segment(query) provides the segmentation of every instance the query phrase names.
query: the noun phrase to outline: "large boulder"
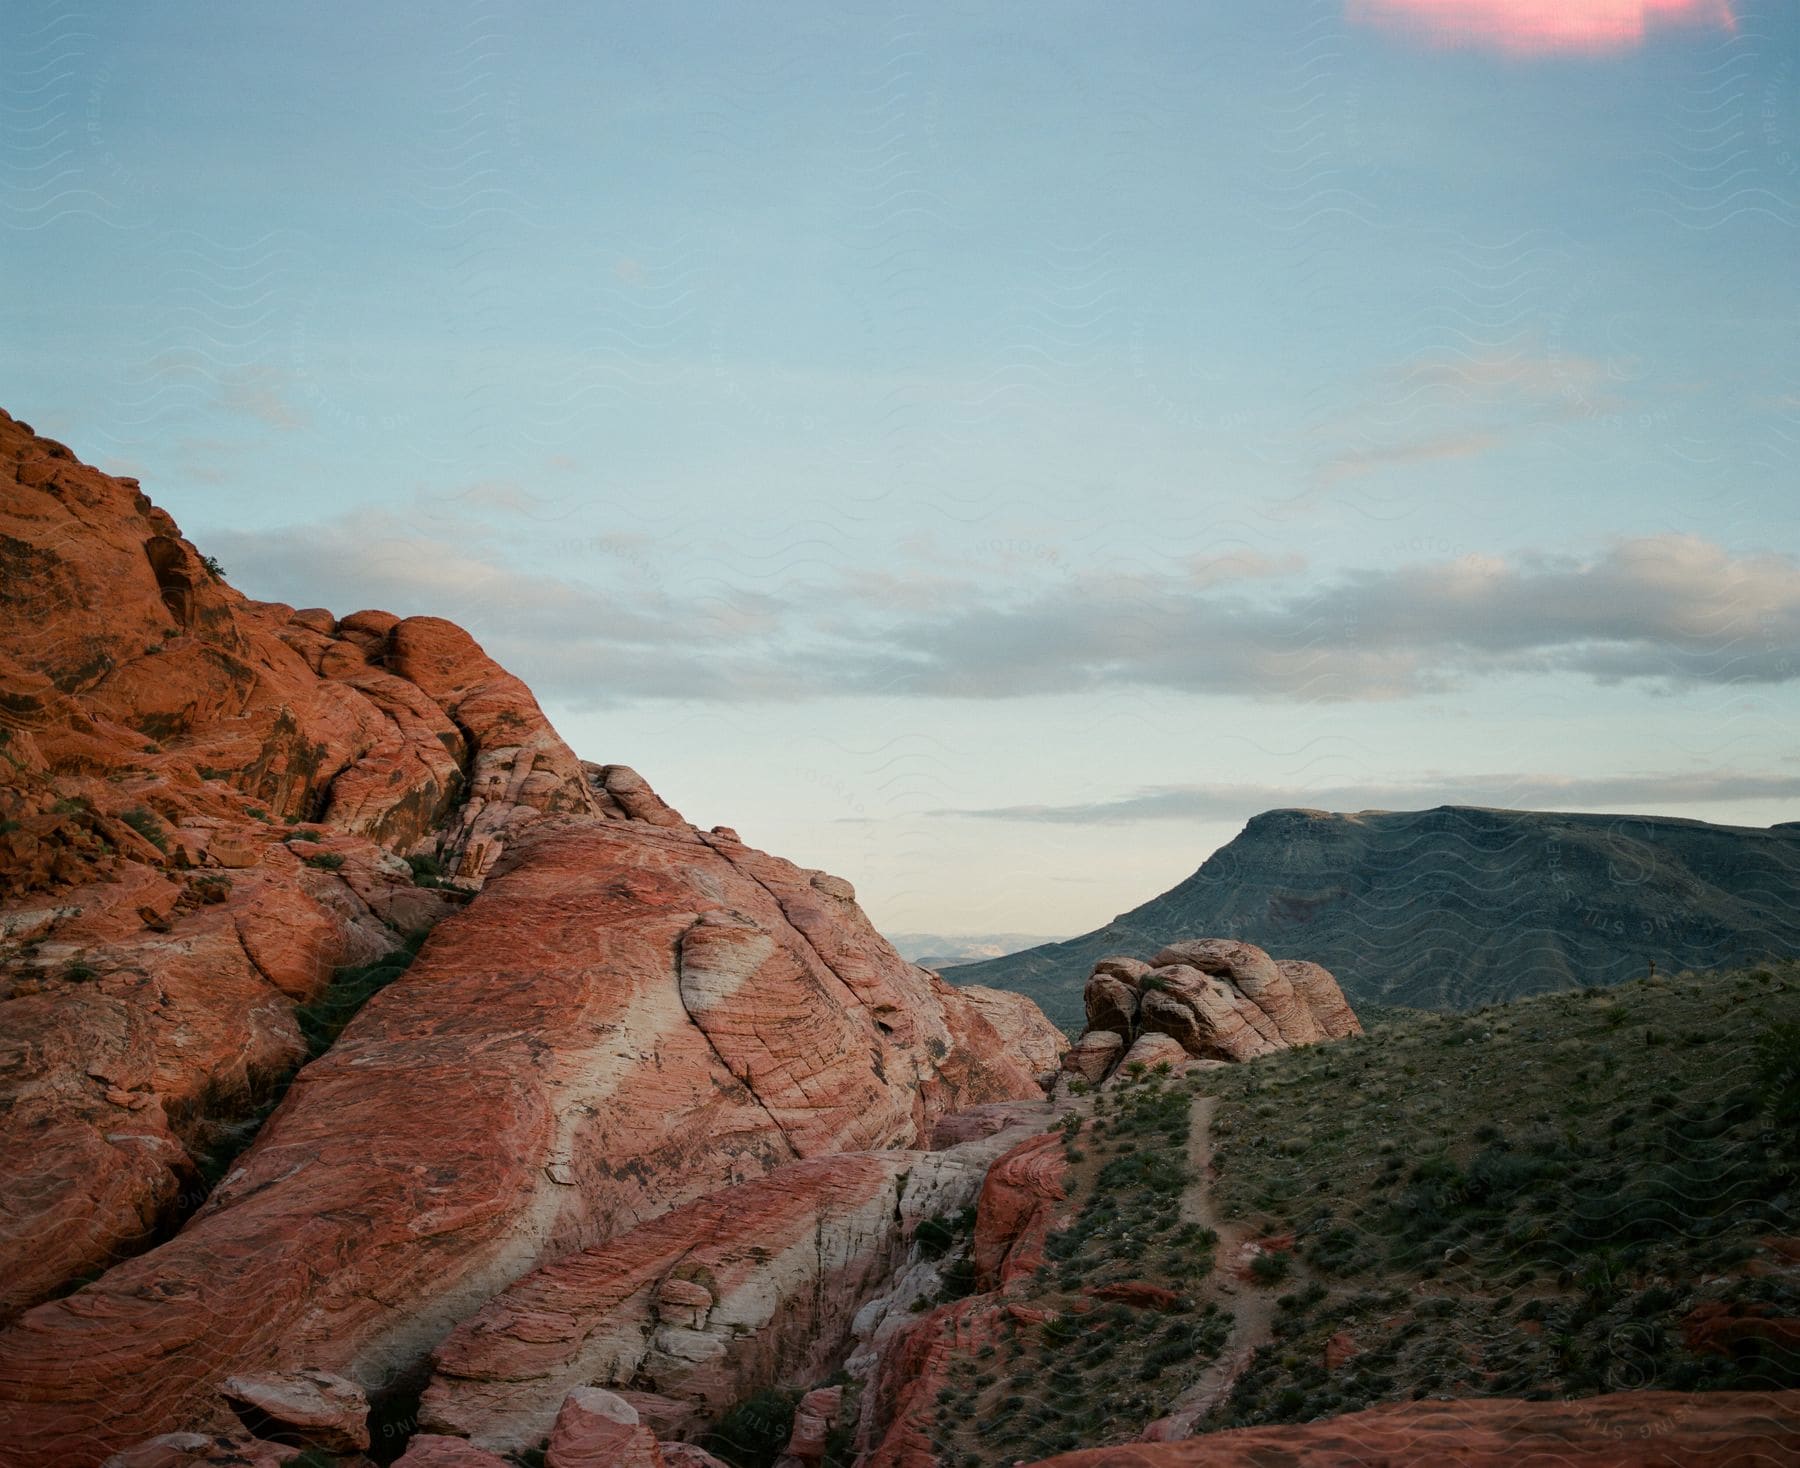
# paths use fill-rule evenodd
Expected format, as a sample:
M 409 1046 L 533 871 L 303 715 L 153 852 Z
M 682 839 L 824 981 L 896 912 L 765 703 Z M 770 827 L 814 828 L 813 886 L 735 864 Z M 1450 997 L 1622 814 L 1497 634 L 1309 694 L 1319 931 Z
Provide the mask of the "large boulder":
M 220 1390 L 237 1414 L 261 1437 L 294 1441 L 329 1452 L 354 1452 L 370 1447 L 367 1396 L 358 1385 L 337 1375 L 313 1369 L 227 1377 Z
M 1137 988 L 1113 974 L 1096 972 L 1087 982 L 1084 993 L 1085 1011 L 1089 1030 L 1111 1031 L 1127 1037 L 1135 1034 L 1140 996 Z
M 831 1432 L 839 1420 L 843 1405 L 843 1389 L 840 1385 L 813 1389 L 803 1396 L 797 1406 L 789 1439 L 773 1468 L 819 1468 L 826 1456 Z
M 1123 1034 L 1108 1030 L 1091 1030 L 1084 1033 L 1070 1050 L 1062 1056 L 1061 1069 L 1091 1085 L 1098 1084 L 1117 1062 L 1127 1046 Z
M 665 1468 L 655 1437 L 640 1421 L 635 1408 L 613 1392 L 591 1387 L 578 1387 L 566 1396 L 554 1421 L 545 1452 L 545 1468 Z

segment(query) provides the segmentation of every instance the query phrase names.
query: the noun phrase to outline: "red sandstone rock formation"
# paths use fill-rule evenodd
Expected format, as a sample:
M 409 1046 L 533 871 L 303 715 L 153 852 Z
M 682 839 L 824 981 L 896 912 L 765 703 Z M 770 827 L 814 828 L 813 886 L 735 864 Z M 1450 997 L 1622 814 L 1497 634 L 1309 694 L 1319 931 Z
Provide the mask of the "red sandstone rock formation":
M 833 1386 L 816 1389 L 805 1394 L 797 1406 L 789 1440 L 773 1468 L 818 1468 L 826 1456 L 831 1431 L 838 1421 L 843 1405 L 843 1387 Z
M 509 832 L 544 810 L 601 810 L 601 799 L 525 690 L 449 623 L 367 612 L 344 618 L 248 600 L 226 585 L 132 481 L 104 475 L 0 413 L 0 1050 L 0 1169 L 12 1183 L 0 1196 L 0 1318 L 135 1250 L 177 1220 L 200 1187 L 195 1159 L 218 1142 L 217 1129 L 249 1114 L 304 1057 L 293 1006 L 316 996 L 338 965 L 370 962 L 452 909 L 454 895 L 420 889 L 394 852 L 432 847 L 476 877 Z M 504 788 L 464 788 L 499 762 L 514 775 Z
M 1050 1231 L 1062 1222 L 1067 1166 L 1061 1134 L 1054 1132 L 1027 1138 L 1002 1154 L 989 1169 L 979 1197 L 973 1253 L 981 1294 L 943 1306 L 887 1332 L 875 1344 L 859 1432 L 868 1455 L 863 1468 L 934 1468 L 938 1461 L 930 1443 L 929 1427 L 939 1393 L 948 1385 L 950 1364 L 998 1341 L 1006 1324 L 1041 1325 L 1044 1313 L 1009 1300 L 1007 1286 L 1029 1277 L 1044 1263 L 1043 1250 Z
M 346 617 L 249 601 L 228 588 L 130 481 L 108 478 L 0 416 L 0 635 L 0 820 L 0 1159 L 11 1184 L 0 1199 L 0 1278 L 15 1309 L 144 1245 L 177 1220 L 208 1143 L 272 1092 L 304 1056 L 294 1005 L 317 996 L 336 967 L 393 951 L 402 932 L 438 923 L 412 971 L 375 997 L 326 1055 L 303 1070 L 259 1137 L 176 1236 L 0 1330 L 0 1413 L 23 1460 L 85 1465 L 170 1429 L 236 1429 L 222 1378 L 319 1367 L 378 1391 L 494 1293 L 538 1264 L 792 1159 L 925 1143 L 938 1117 L 964 1106 L 1037 1097 L 1044 1024 L 1016 1001 L 981 1006 L 901 959 L 865 922 L 849 884 L 692 829 L 626 767 L 582 765 L 555 735 L 527 691 L 449 622 L 369 611 Z M 421 889 L 400 853 L 441 859 L 456 889 Z
M 1069 1042 L 1060 1030 L 1050 1022 L 1037 1005 L 1023 994 L 970 984 L 957 990 L 996 1031 L 1009 1054 L 1020 1060 L 1033 1074 L 1046 1082 L 1054 1078 L 1063 1054 L 1069 1047 Z
M 354 1382 L 315 1369 L 228 1378 L 221 1385 L 221 1393 L 239 1416 L 259 1430 L 265 1425 L 273 1431 L 260 1431 L 261 1436 L 294 1439 L 333 1453 L 353 1452 L 370 1447 L 367 1396 Z
M 1347 1464 L 1380 1464 L 1395 1468 L 1729 1468 L 1760 1468 L 1800 1461 L 1800 1391 L 1687 1393 L 1646 1391 L 1559 1402 L 1525 1402 L 1501 1399 L 1419 1402 L 1384 1406 L 1308 1424 L 1227 1431 L 1173 1443 L 1133 1444 L 1073 1452 L 1042 1461 L 1043 1468 L 1231 1468 L 1244 1464 L 1280 1464 L 1284 1468 L 1334 1468 Z
M 1117 1066 L 1128 1044 L 1136 1057 L 1150 1064 L 1172 1057 L 1164 1045 L 1138 1054 L 1136 1047 L 1155 1034 L 1175 1041 L 1187 1056 L 1223 1061 L 1241 1061 L 1282 1049 L 1361 1033 L 1361 1028 L 1334 978 L 1318 964 L 1296 960 L 1274 960 L 1256 946 L 1230 939 L 1201 939 L 1174 944 L 1160 951 L 1149 964 L 1126 958 L 1104 958 L 1097 963 L 1084 991 L 1088 1030 L 1062 1060 L 1063 1068 L 1095 1084 Z
M 664 1468 L 664 1461 L 652 1432 L 641 1423 L 632 1405 L 612 1392 L 580 1386 L 567 1395 L 557 1413 L 545 1453 L 545 1468 Z
M 1064 1189 L 1067 1164 L 1061 1133 L 1052 1131 L 1026 1140 L 1000 1157 L 989 1170 L 980 1194 L 973 1250 L 979 1288 L 996 1291 L 1017 1278 L 1035 1273 L 1044 1264 L 1044 1248 L 1066 1196 Z
M 847 1153 L 794 1163 L 760 1179 L 712 1192 L 599 1246 L 560 1259 L 517 1281 L 456 1330 L 434 1355 L 435 1373 L 421 1405 L 421 1421 L 431 1430 L 459 1434 L 486 1448 L 515 1452 L 540 1440 L 564 1394 L 576 1384 L 598 1383 L 618 1389 L 651 1379 L 672 1422 L 705 1420 L 777 1380 L 817 1380 L 837 1364 L 858 1309 L 905 1260 L 913 1232 L 925 1217 L 954 1213 L 974 1198 L 990 1163 L 1019 1134 L 1013 1131 L 940 1152 Z

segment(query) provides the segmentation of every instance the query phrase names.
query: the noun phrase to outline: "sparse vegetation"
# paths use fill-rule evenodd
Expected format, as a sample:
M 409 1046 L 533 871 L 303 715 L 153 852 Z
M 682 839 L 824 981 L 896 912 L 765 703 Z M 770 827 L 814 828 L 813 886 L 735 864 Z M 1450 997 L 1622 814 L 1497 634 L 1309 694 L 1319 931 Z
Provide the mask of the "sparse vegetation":
M 137 807 L 125 812 L 121 818 L 123 822 L 154 845 L 160 851 L 166 852 L 168 848 L 166 832 L 161 819 L 145 807 Z
M 1638 1387 L 1693 1389 L 1800 1385 L 1800 1363 L 1751 1348 L 1731 1354 L 1692 1349 L 1685 1323 L 1700 1306 L 1800 1315 L 1800 1281 L 1761 1242 L 1800 1231 L 1792 1170 L 1800 1064 L 1800 968 L 1653 980 L 1492 1006 L 1472 1014 L 1402 1016 L 1363 1040 L 1280 1055 L 1208 1077 L 1221 1099 L 1215 1131 L 1231 1143 L 1215 1153 L 1220 1207 L 1271 1233 L 1292 1232 L 1312 1284 L 1283 1300 L 1273 1344 L 1259 1351 L 1215 1425 L 1300 1421 L 1380 1402 L 1429 1395 L 1577 1396 Z M 1336 1341 L 1337 1369 L 1326 1368 L 1327 1344 Z
M 312 1001 L 296 1008 L 295 1017 L 312 1057 L 322 1054 L 354 1016 L 373 995 L 402 975 L 410 965 L 426 937 L 424 931 L 409 936 L 401 948 L 368 964 L 339 968 L 325 991 Z
M 344 856 L 338 853 L 327 852 L 310 855 L 305 858 L 305 864 L 310 867 L 328 871 L 336 871 L 342 868 L 345 862 Z
M 759 1392 L 727 1413 L 701 1440 L 702 1447 L 734 1468 L 769 1468 L 780 1455 L 790 1436 L 800 1393 L 771 1387 Z
M 412 872 L 412 878 L 415 885 L 422 888 L 437 888 L 444 885 L 444 872 L 439 860 L 428 854 L 416 854 L 404 858 Z
M 215 556 L 204 554 L 200 556 L 201 564 L 208 574 L 216 580 L 223 580 L 226 575 L 225 569 Z
M 1773 1243 L 1800 1235 L 1794 1152 L 1800 1145 L 1800 964 L 1734 975 L 1668 976 L 1452 1014 L 1382 1009 L 1366 1037 L 1167 1081 L 1154 1072 L 1095 1092 L 1092 1121 L 1059 1124 L 1079 1212 L 1048 1244 L 1046 1266 L 1020 1301 L 1048 1314 L 1042 1327 L 1005 1327 L 993 1358 L 957 1358 L 931 1427 L 941 1462 L 989 1464 L 1132 1439 L 1196 1380 L 1229 1340 L 1230 1318 L 1216 1307 L 1215 1233 L 1182 1216 L 1189 1103 L 1213 1095 L 1211 1206 L 1241 1237 L 1266 1241 L 1245 1268 L 1255 1294 L 1275 1297 L 1272 1335 L 1199 1429 L 1303 1420 L 1432 1395 L 1580 1396 L 1630 1388 L 1759 1388 L 1800 1386 L 1800 1360 L 1752 1337 L 1709 1351 L 1690 1329 L 1697 1312 L 1800 1317 L 1800 1266 Z M 1099 1292 L 1127 1281 L 1170 1291 L 1175 1308 L 1141 1310 Z

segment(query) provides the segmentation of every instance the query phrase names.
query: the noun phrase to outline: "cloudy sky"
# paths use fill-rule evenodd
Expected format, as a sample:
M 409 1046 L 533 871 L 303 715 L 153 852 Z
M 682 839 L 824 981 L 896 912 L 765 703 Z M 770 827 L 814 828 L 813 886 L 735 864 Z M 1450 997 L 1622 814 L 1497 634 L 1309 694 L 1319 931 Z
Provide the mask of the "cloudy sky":
M 690 818 L 849 877 L 891 930 L 1080 932 L 1172 885 L 1265 807 L 1414 808 L 1448 801 L 1675 814 L 1753 824 L 1800 817 L 1800 15 L 1787 0 L 1297 0 L 924 5 L 414 5 L 393 11 L 241 1 L 101 9 L 27 2 L 0 57 L 0 216 L 8 287 L 0 403 L 105 467 L 135 474 L 246 592 L 302 604 L 452 616 L 529 681 L 581 754 L 635 765 Z

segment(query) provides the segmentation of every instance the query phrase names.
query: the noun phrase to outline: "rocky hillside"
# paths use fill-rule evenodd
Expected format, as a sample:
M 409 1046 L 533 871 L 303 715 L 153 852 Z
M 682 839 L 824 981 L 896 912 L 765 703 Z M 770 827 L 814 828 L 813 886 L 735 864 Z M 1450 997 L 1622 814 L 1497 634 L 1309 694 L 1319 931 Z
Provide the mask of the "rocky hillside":
M 1083 985 L 1095 961 L 1112 953 L 1146 958 L 1167 944 L 1196 933 L 1230 934 L 1275 952 L 1301 952 L 1335 972 L 1352 1002 L 1454 1009 L 1573 986 L 1614 983 L 1659 969 L 1703 969 L 1800 952 L 1800 822 L 1762 828 L 1724 827 L 1691 820 L 1444 807 L 1421 812 L 1332 813 L 1285 809 L 1259 815 L 1182 884 L 1083 937 L 944 971 L 951 982 L 987 985 L 1028 994 L 1070 1031 L 1081 1024 Z
M 862 917 L 849 883 L 748 849 L 726 828 L 694 829 L 624 766 L 583 764 L 560 740 L 527 690 L 449 622 L 256 603 L 238 594 L 133 482 L 103 475 L 9 418 L 0 418 L 0 776 L 0 1283 L 0 1413 L 8 1462 L 80 1465 L 170 1429 L 233 1433 L 244 1419 L 221 1385 L 306 1367 L 378 1398 L 403 1390 L 453 1325 L 535 1266 L 794 1160 L 928 1146 L 937 1119 L 976 1104 L 1041 1098 L 1060 1040 L 1027 1000 L 956 991 L 901 959 Z
M 892 1399 L 878 1407 L 909 1421 L 916 1453 L 879 1461 L 975 1468 L 1067 1452 L 1069 1465 L 1786 1463 L 1800 1451 L 1800 964 L 1709 977 L 1659 977 L 1451 1015 L 1415 1015 L 1362 1036 L 1280 1049 L 1235 1065 L 1179 1062 L 1117 1071 L 1054 1135 L 1035 1139 L 992 1171 L 976 1242 L 1008 1221 L 1018 1244 L 1002 1253 L 989 1245 L 994 1292 L 942 1307 L 917 1328 L 909 1356 L 897 1357 Z M 902 1362 L 921 1374 L 903 1389 Z

